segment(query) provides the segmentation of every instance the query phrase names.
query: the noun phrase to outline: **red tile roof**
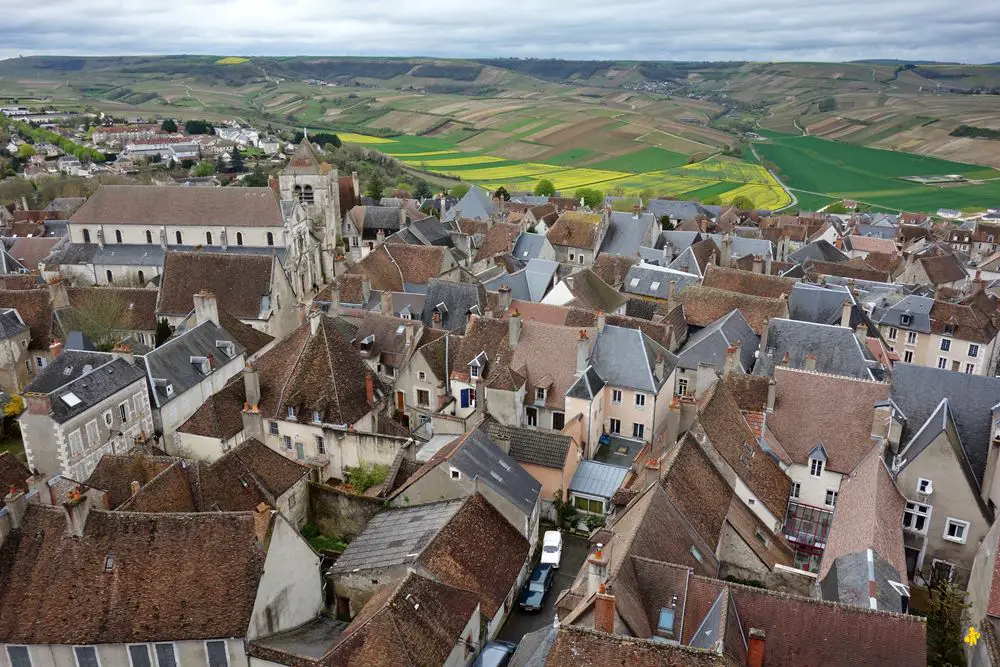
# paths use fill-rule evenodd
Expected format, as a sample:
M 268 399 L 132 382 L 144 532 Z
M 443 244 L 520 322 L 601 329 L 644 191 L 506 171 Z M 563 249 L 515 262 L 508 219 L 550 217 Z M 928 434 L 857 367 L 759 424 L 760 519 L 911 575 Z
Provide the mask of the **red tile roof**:
M 261 311 L 261 297 L 271 295 L 275 260 L 271 255 L 206 253 L 198 252 L 168 252 L 165 257 L 157 312 L 161 314 L 185 315 L 193 310 L 193 295 L 205 289 L 216 295 L 219 310 L 223 310 L 240 319 L 259 319 Z M 232 276 L 239 276 L 239 280 L 234 280 Z
M 777 298 L 783 295 L 789 295 L 797 281 L 791 278 L 784 278 L 712 265 L 707 268 L 702 285 L 708 288 L 714 288 L 758 297 Z
M 70 224 L 93 225 L 146 225 L 151 227 L 184 225 L 244 227 L 281 227 L 283 223 L 277 197 L 270 188 L 232 187 L 219 188 L 199 187 L 124 185 L 103 185 L 69 218 Z

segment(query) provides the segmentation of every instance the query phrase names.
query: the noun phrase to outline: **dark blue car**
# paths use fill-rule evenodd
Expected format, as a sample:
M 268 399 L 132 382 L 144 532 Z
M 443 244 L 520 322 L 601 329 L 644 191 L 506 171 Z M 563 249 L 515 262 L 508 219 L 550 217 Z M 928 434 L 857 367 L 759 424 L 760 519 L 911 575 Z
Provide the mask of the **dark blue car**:
M 544 600 L 552 585 L 554 577 L 554 571 L 551 565 L 541 564 L 535 567 L 528 582 L 521 593 L 519 601 L 520 608 L 526 611 L 539 611 L 543 608 Z

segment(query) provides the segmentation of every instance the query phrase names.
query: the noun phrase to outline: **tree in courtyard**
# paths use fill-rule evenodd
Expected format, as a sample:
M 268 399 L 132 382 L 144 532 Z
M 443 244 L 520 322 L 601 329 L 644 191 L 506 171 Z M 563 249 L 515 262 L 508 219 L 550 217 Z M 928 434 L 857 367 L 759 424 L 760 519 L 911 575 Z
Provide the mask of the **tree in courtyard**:
M 172 334 L 172 330 L 166 318 L 162 318 L 157 321 L 157 326 L 155 332 L 155 346 L 158 347 L 168 340 Z
M 373 173 L 366 186 L 365 195 L 378 202 L 383 196 L 384 185 L 381 179 L 377 173 Z
M 176 123 L 173 119 L 167 118 L 169 119 L 165 119 L 161 125 L 161 131 L 168 133 L 175 133 L 178 131 L 178 127 Z
M 192 176 L 197 177 L 203 177 L 213 175 L 216 171 L 216 165 L 211 162 L 201 162 L 194 166 L 191 172 Z
M 21 145 L 18 149 L 18 156 L 24 159 L 30 158 L 36 154 L 34 146 L 26 143 Z
M 734 198 L 730 203 L 741 211 L 750 211 L 754 209 L 753 201 L 745 196 L 741 195 Z
M 71 328 L 83 332 L 94 344 L 98 350 L 109 351 L 120 338 L 120 331 L 133 329 L 128 299 L 118 290 L 103 289 L 93 290 L 74 308 L 69 318 Z
M 603 200 L 603 195 L 600 191 L 593 188 L 580 188 L 575 193 L 575 198 L 582 201 L 582 205 L 587 208 L 594 209 L 598 208 Z
M 963 646 L 963 637 L 967 629 L 967 610 L 966 595 L 964 591 L 943 579 L 940 579 L 930 587 L 929 612 L 927 618 L 927 655 L 929 667 L 957 667 L 964 666 L 966 662 Z
M 539 196 L 548 196 L 550 197 L 555 196 L 556 192 L 553 182 L 547 179 L 540 179 L 536 184 L 534 190 L 534 195 Z
M 227 165 L 224 159 L 223 154 L 220 153 L 216 158 L 215 163 L 215 173 L 224 173 L 227 169 Z
M 501 185 L 498 187 L 493 196 L 503 201 L 510 201 L 511 195 L 505 187 Z

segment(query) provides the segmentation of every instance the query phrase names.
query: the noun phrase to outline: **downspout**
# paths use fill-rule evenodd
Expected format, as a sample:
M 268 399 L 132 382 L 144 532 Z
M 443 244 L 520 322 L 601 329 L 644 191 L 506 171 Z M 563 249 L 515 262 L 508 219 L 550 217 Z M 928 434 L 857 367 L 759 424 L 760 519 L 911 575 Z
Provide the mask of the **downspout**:
M 450 396 L 450 381 L 449 358 L 449 334 L 446 332 L 445 339 L 445 383 L 446 395 Z

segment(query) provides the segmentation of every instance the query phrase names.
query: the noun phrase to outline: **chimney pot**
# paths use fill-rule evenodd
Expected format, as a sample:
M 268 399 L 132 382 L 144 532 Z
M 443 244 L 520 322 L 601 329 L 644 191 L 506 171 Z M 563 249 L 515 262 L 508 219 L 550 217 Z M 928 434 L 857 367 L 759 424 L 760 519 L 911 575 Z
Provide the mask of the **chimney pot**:
M 805 370 L 810 371 L 816 371 L 816 363 L 817 359 L 815 355 L 810 354 L 805 357 L 803 366 Z
M 510 315 L 508 319 L 508 334 L 509 344 L 512 348 L 517 346 L 522 326 L 519 311 L 515 309 Z
M 367 372 L 365 376 L 365 384 L 366 398 L 369 405 L 374 405 L 374 379 L 371 373 Z
M 776 381 L 772 378 L 768 384 L 766 410 L 769 412 L 773 412 L 775 406 L 776 396 Z
M 763 667 L 766 633 L 762 628 L 751 627 L 748 632 L 747 667 Z
M 616 610 L 616 605 L 615 596 L 605 593 L 606 587 L 602 583 L 595 601 L 594 626 L 595 631 L 614 635 Z

